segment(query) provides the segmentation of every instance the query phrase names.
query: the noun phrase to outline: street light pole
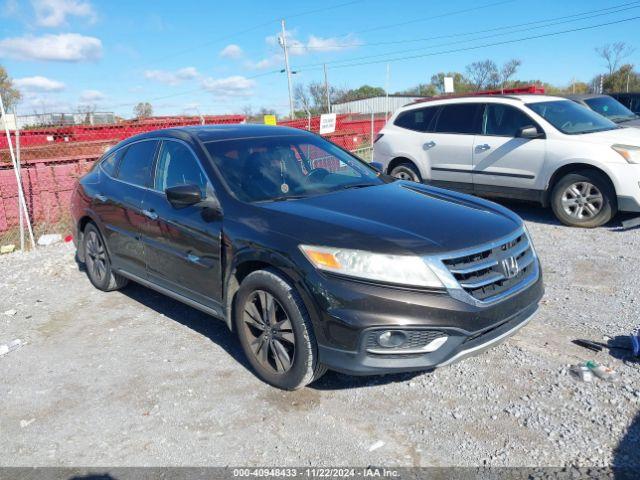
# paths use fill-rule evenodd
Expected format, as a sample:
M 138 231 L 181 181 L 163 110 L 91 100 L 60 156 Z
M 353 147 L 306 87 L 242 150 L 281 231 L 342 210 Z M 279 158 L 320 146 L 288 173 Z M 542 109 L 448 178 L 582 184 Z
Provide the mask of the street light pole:
M 280 43 L 284 51 L 285 67 L 286 72 L 287 76 L 288 86 L 288 90 L 290 109 L 290 118 L 294 120 L 294 109 L 292 91 L 291 74 L 288 55 L 286 35 L 285 24 L 285 20 L 283 19 L 281 20 L 282 34 L 280 38 Z

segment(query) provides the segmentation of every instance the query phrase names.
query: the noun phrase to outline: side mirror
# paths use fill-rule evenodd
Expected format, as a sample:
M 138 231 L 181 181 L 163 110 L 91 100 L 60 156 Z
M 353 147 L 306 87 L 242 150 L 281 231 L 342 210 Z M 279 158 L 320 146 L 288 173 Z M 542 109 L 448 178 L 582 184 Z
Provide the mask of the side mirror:
M 526 127 L 521 127 L 518 131 L 517 137 L 521 138 L 530 139 L 542 138 L 544 134 L 538 131 L 538 129 L 534 126 L 524 126 Z
M 174 208 L 179 209 L 202 202 L 202 193 L 200 189 L 197 185 L 189 184 L 191 185 L 181 185 L 168 188 L 165 190 L 165 194 L 168 200 Z
M 369 165 L 374 169 L 379 172 L 383 172 L 383 166 L 381 163 L 377 162 L 370 162 L 370 164 Z

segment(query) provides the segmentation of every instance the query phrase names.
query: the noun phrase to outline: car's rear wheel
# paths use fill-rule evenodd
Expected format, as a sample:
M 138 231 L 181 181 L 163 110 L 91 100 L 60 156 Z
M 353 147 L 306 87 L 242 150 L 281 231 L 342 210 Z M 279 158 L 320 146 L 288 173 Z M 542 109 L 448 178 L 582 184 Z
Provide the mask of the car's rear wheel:
M 589 228 L 597 227 L 605 224 L 615 216 L 617 209 L 615 192 L 610 183 L 603 175 L 595 171 L 586 170 L 579 172 L 567 174 L 558 181 L 552 190 L 551 205 L 555 215 L 563 223 L 570 226 Z
M 267 269 L 251 273 L 243 280 L 236 296 L 234 306 L 234 324 L 244 351 L 251 365 L 259 377 L 266 382 L 281 389 L 294 390 L 303 387 L 321 376 L 326 370 L 318 361 L 317 346 L 308 312 L 301 298 L 293 286 L 275 270 Z
M 416 182 L 420 183 L 422 180 L 421 176 L 418 170 L 414 164 L 408 161 L 403 161 L 392 168 L 390 175 L 401 180 Z
M 122 288 L 127 285 L 128 279 L 112 271 L 110 259 L 102 236 L 97 228 L 94 224 L 89 223 L 84 230 L 83 237 L 83 245 L 85 260 L 86 272 L 92 284 L 97 288 L 103 291 L 112 291 Z

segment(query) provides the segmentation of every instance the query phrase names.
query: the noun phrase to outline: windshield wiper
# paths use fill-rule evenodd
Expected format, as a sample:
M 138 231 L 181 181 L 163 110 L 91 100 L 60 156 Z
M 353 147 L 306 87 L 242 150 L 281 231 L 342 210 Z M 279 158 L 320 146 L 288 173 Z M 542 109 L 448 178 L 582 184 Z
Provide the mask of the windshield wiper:
M 348 184 L 341 187 L 343 189 L 362 188 L 374 186 L 377 184 L 369 183 L 361 183 L 359 184 Z
M 264 200 L 267 201 L 271 201 L 275 202 L 280 201 L 285 201 L 304 198 L 307 196 L 305 195 L 284 195 L 282 196 L 277 196 L 272 198 L 266 199 Z

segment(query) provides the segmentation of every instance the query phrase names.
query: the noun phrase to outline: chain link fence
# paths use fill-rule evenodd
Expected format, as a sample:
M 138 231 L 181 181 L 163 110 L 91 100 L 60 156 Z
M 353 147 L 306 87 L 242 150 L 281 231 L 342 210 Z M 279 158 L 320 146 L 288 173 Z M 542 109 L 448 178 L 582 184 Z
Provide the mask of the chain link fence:
M 241 115 L 222 116 L 164 117 L 102 125 L 71 125 L 30 128 L 11 132 L 10 138 L 16 155 L 19 159 L 19 170 L 27 208 L 36 241 L 46 234 L 56 234 L 68 239 L 73 229 L 69 208 L 72 194 L 78 179 L 87 172 L 102 154 L 120 141 L 139 133 L 165 128 L 190 125 L 242 123 L 246 118 Z M 20 248 L 21 234 L 17 184 L 5 133 L 1 131 L 0 144 L 0 245 L 5 253 Z M 367 161 L 371 161 L 374 137 L 384 124 L 384 117 L 371 115 L 337 115 L 336 131 L 323 136 L 329 140 Z M 320 116 L 282 122 L 278 124 L 319 132 Z M 26 248 L 30 242 L 25 241 Z

